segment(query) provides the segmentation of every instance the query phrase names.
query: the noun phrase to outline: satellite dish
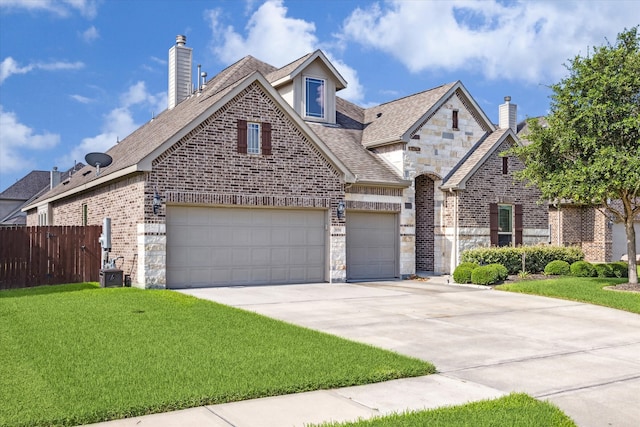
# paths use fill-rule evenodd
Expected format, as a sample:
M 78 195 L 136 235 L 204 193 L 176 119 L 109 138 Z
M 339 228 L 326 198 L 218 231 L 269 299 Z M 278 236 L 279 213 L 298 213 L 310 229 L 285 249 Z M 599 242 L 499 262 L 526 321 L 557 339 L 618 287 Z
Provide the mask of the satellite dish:
M 90 165 L 96 167 L 96 176 L 99 176 L 100 172 L 100 167 L 106 167 L 110 165 L 113 161 L 112 157 L 105 153 L 95 152 L 86 155 L 85 158 L 86 162 Z

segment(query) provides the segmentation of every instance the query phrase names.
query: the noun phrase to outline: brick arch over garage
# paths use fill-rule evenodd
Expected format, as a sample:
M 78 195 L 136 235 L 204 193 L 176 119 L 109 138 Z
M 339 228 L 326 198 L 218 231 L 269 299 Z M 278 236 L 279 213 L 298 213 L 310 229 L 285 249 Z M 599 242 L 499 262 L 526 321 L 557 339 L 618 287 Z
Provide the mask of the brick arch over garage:
M 415 178 L 415 262 L 417 271 L 435 271 L 435 261 L 434 257 L 435 249 L 435 221 L 434 206 L 435 182 L 441 180 L 438 176 L 430 174 L 423 174 Z

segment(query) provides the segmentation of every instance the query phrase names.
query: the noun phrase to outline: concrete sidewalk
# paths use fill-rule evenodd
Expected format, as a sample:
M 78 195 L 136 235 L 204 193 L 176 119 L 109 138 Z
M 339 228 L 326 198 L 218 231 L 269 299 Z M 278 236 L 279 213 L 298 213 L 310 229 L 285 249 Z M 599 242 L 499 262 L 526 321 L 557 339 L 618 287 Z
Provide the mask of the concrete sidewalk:
M 483 287 L 448 285 L 446 277 L 433 277 L 426 281 L 405 281 L 350 284 L 324 284 L 195 289 L 183 291 L 188 294 L 256 312 L 292 323 L 385 348 L 433 362 L 440 373 L 436 375 L 333 390 L 319 391 L 210 406 L 98 424 L 106 427 L 135 426 L 302 426 L 309 423 L 351 420 L 411 409 L 431 408 L 496 397 L 512 392 L 524 392 L 557 405 L 580 426 L 635 426 L 640 417 L 640 316 L 622 311 L 569 301 L 495 291 Z

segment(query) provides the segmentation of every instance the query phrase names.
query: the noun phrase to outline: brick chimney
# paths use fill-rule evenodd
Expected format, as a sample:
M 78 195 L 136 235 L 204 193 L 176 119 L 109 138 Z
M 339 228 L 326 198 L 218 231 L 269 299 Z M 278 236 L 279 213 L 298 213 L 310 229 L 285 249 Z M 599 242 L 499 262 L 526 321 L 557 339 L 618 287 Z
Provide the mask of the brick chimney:
M 186 41 L 186 36 L 179 34 L 176 38 L 176 44 L 169 49 L 168 89 L 168 109 L 172 109 L 179 103 L 191 95 L 192 91 L 192 48 L 185 47 Z
M 499 106 L 499 128 L 504 129 L 511 128 L 515 132 L 517 132 L 517 104 L 510 104 L 511 98 L 510 96 L 505 96 L 504 99 L 505 103 Z

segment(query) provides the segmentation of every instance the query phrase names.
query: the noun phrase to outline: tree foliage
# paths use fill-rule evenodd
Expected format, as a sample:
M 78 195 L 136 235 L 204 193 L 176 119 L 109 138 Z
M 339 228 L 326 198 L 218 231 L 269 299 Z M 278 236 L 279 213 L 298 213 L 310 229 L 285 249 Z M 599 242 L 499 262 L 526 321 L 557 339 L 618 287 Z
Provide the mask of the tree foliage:
M 635 258 L 635 234 L 633 226 L 634 217 L 640 216 L 640 37 L 637 26 L 618 34 L 616 42 L 593 48 L 587 56 L 576 56 L 567 64 L 568 75 L 553 86 L 549 113 L 546 119 L 528 119 L 530 131 L 525 137 L 528 143 L 511 151 L 525 162 L 525 169 L 517 174 L 517 178 L 528 181 L 539 188 L 544 198 L 552 200 L 569 200 L 576 203 L 603 207 L 626 225 L 628 254 Z M 636 265 L 629 259 L 630 282 L 637 283 Z

